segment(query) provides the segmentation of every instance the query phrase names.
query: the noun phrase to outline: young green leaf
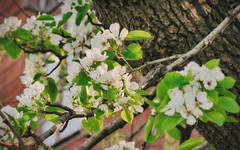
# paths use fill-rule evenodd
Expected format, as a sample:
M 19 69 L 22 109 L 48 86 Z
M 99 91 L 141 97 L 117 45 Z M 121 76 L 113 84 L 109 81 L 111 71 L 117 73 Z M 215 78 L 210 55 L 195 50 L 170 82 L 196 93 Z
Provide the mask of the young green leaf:
M 149 95 L 151 94 L 143 90 L 139 89 L 138 89 L 136 90 L 135 91 L 135 92 L 141 95 Z
M 21 49 L 16 45 L 14 41 L 6 38 L 0 38 L 0 43 L 3 47 L 8 55 L 9 55 L 11 59 L 16 59 L 20 56 L 21 52 Z
M 137 60 L 142 58 L 142 51 L 141 46 L 137 43 L 133 43 L 131 44 L 126 47 L 125 48 L 126 52 L 123 52 L 121 53 L 125 59 L 130 60 Z
M 133 113 L 127 108 L 126 107 L 123 111 L 122 109 L 121 115 L 122 119 L 127 122 L 131 124 L 134 116 L 133 117 Z
M 173 138 L 178 141 L 180 141 L 181 137 L 181 133 L 180 130 L 175 127 L 175 128 L 172 129 L 167 131 L 169 136 Z
M 56 100 L 58 92 L 57 86 L 54 79 L 52 78 L 48 78 L 47 82 L 48 80 L 48 84 L 49 85 L 45 86 L 45 90 L 46 92 L 49 96 L 51 101 L 54 102 Z
M 77 77 L 73 79 L 73 81 L 71 82 L 76 83 L 77 86 L 84 85 L 88 85 L 89 83 L 87 82 L 91 81 L 91 77 L 88 76 L 85 71 L 80 71 Z
M 164 99 L 164 97 L 167 93 L 168 89 L 169 89 L 163 80 L 159 82 L 156 88 L 156 93 L 157 97 L 161 98 L 159 99 Z
M 60 117 L 58 115 L 54 114 L 46 114 L 45 117 L 45 119 L 50 121 L 54 123 L 56 123 Z
M 79 26 L 81 22 L 87 13 L 89 9 L 89 4 L 85 4 L 84 6 L 76 6 L 75 9 L 77 12 L 75 23 L 78 27 Z
M 31 32 L 22 28 L 17 29 L 14 33 L 14 36 L 17 38 L 21 39 L 23 42 L 27 42 L 32 41 L 36 39 Z
M 233 99 L 229 97 L 225 96 L 223 96 L 219 98 L 220 102 L 222 103 L 226 110 L 227 111 L 233 113 L 238 113 L 239 111 L 239 106 L 237 102 Z
M 91 129 L 89 125 L 87 120 L 85 119 L 83 119 L 81 123 L 81 124 L 83 128 L 87 133 L 91 135 L 92 133 L 91 134 Z
M 36 121 L 31 121 L 30 125 L 31 129 L 37 129 L 38 127 L 38 123 L 40 122 Z
M 215 123 L 219 126 L 222 126 L 225 120 L 225 118 L 221 113 L 213 111 L 214 112 L 208 112 L 207 111 L 206 116 L 208 119 L 209 120 L 214 123 Z
M 88 124 L 94 132 L 98 132 L 101 131 L 102 125 L 103 124 L 99 121 L 101 120 L 99 120 L 95 117 L 89 117 L 88 120 Z
M 215 90 L 207 90 L 206 93 L 207 91 L 207 95 L 208 99 L 209 99 L 216 104 L 218 103 L 218 92 Z
M 112 88 L 108 90 L 104 90 L 103 93 L 103 98 L 109 100 L 114 100 L 116 96 L 116 94 L 118 90 L 117 88 Z
M 177 126 L 182 120 L 183 122 L 183 118 L 180 116 L 166 116 L 163 121 L 162 124 L 162 129 L 165 130 L 170 130 Z
M 39 16 L 36 20 L 53 20 L 54 22 L 54 17 L 51 15 L 46 14 L 48 15 L 43 15 Z
M 144 136 L 145 141 L 148 142 L 148 138 L 153 127 L 155 119 L 153 116 L 149 116 L 148 120 L 145 127 Z
M 204 65 L 209 69 L 212 69 L 220 65 L 219 64 L 220 59 L 214 59 L 209 61 Z
M 185 141 L 180 145 L 179 150 L 190 150 L 199 145 L 203 143 L 205 140 L 204 138 L 197 137 L 195 138 L 190 138 L 189 140 Z
M 226 89 L 220 86 L 217 86 L 215 89 L 219 94 L 230 97 L 234 99 L 236 99 L 236 97 L 233 93 Z
M 60 21 L 59 20 L 58 27 L 59 27 L 65 23 L 72 15 L 74 13 L 70 12 L 66 12 L 68 13 L 65 13 Z
M 221 86 L 225 88 L 229 89 L 233 87 L 236 81 L 236 80 L 232 78 L 227 76 L 228 77 L 226 77 L 218 84 Z
M 139 30 L 136 30 L 129 32 L 127 36 L 126 36 L 124 40 L 141 40 L 151 38 L 151 35 L 147 32 Z
M 180 73 L 176 72 L 171 72 L 167 73 L 163 79 L 163 80 L 165 84 L 166 86 L 167 84 L 168 89 L 171 89 L 176 87 L 181 84 L 184 79 L 184 75 L 183 77 Z
M 86 106 L 88 103 L 88 99 L 86 86 L 81 86 L 80 98 L 80 102 L 84 105 L 82 106 Z
M 64 110 L 63 109 L 58 107 L 49 106 L 45 108 L 45 111 L 50 112 L 55 112 L 64 113 Z

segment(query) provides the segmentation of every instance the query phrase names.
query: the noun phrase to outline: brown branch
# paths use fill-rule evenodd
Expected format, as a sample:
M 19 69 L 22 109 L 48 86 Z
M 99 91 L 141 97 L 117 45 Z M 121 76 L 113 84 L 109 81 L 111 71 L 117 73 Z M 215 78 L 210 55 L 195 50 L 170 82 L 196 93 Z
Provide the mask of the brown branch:
M 19 133 L 17 133 L 17 132 L 7 118 L 4 114 L 0 108 L 0 116 L 2 117 L 3 121 L 10 129 L 16 137 L 18 139 L 21 149 L 26 150 L 25 144 L 24 143 Z
M 44 76 L 48 76 L 57 69 L 60 65 L 63 59 L 60 59 L 57 65 L 47 74 Z
M 132 134 L 128 139 L 128 141 L 132 141 L 132 140 L 136 135 L 137 133 L 143 129 L 143 126 L 144 128 L 147 122 L 144 122 L 139 128 L 138 130 L 133 133 Z
M 120 128 L 122 128 L 126 123 L 120 116 L 119 118 L 107 126 L 102 129 L 99 133 L 94 134 L 79 147 L 78 150 L 88 150 L 92 148 L 94 146 L 104 138 L 111 134 L 113 132 Z
M 29 15 L 28 15 L 24 9 L 20 6 L 16 0 L 12 0 L 19 9 L 22 13 L 23 12 L 24 15 L 29 18 L 31 16 Z
M 88 19 L 92 25 L 103 27 L 105 29 L 107 28 L 102 24 L 100 24 L 94 23 L 90 15 L 88 14 L 90 13 L 87 13 Z
M 178 55 L 174 55 L 169 57 L 163 58 L 149 62 L 144 63 L 144 65 L 138 67 L 131 70 L 129 71 L 131 72 L 138 71 L 144 68 L 149 65 L 160 63 L 174 59 L 178 58 L 182 55 L 176 54 Z

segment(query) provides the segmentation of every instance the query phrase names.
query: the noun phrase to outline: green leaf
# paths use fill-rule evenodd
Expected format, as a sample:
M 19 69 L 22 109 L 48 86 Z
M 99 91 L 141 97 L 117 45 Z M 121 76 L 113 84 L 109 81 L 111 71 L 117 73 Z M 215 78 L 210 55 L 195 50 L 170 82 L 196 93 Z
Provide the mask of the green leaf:
M 234 118 L 230 116 L 226 116 L 225 119 L 226 122 L 237 122 L 239 121 Z
M 45 108 L 45 111 L 50 112 L 55 112 L 64 113 L 64 109 L 57 107 L 49 106 Z
M 229 97 L 223 96 L 219 98 L 220 102 L 222 103 L 226 110 L 227 111 L 233 113 L 238 113 L 239 111 L 239 106 L 237 102 L 233 99 Z
M 17 38 L 21 39 L 23 42 L 27 42 L 32 41 L 36 39 L 31 32 L 22 28 L 17 29 L 14 33 L 14 36 Z
M 180 116 L 166 116 L 162 123 L 162 129 L 165 130 L 170 130 L 177 126 L 182 120 L 183 122 L 183 118 Z
M 172 129 L 167 131 L 169 136 L 173 138 L 178 141 L 180 141 L 181 137 L 181 131 L 180 133 L 179 129 L 175 128 Z
M 226 89 L 220 86 L 218 86 L 214 89 L 216 90 L 220 93 L 218 94 L 222 94 L 221 95 L 230 97 L 234 99 L 236 99 L 236 97 L 233 93 Z
M 131 124 L 134 116 L 132 112 L 127 108 L 126 107 L 123 111 L 122 109 L 121 115 L 122 119 L 127 122 Z
M 91 134 L 91 129 L 89 125 L 87 120 L 85 119 L 83 119 L 81 123 L 81 124 L 83 128 L 87 133 L 91 135 L 92 133 Z
M 53 20 L 54 22 L 54 17 L 50 15 L 46 14 L 48 15 L 43 15 L 39 16 L 36 20 Z
M 77 0 L 79 5 L 82 5 L 82 0 Z
M 156 93 L 157 97 L 161 98 L 159 99 L 164 99 L 165 95 L 167 94 L 167 92 L 169 89 L 163 80 L 162 81 L 158 83 L 156 90 Z
M 85 71 L 80 71 L 77 77 L 73 79 L 73 81 L 71 82 L 76 83 L 77 86 L 84 85 L 88 85 L 89 83 L 87 82 L 91 81 L 91 77 L 88 76 Z
M 104 115 L 105 111 L 102 110 L 98 108 L 96 109 L 93 110 L 93 111 L 96 116 L 97 119 L 100 119 L 101 116 Z
M 33 81 L 37 81 L 43 76 L 45 75 L 42 73 L 37 73 L 38 74 L 35 74 L 33 79 L 35 80 Z
M 89 117 L 88 120 L 88 124 L 94 132 L 98 132 L 101 131 L 102 125 L 103 125 L 100 120 L 99 120 L 95 117 Z
M 116 94 L 118 90 L 117 88 L 111 88 L 111 89 L 103 91 L 103 98 L 109 100 L 114 100 L 116 96 Z
M 147 32 L 139 30 L 136 30 L 129 32 L 127 36 L 126 36 L 124 40 L 139 40 L 151 38 L 151 35 Z
M 38 127 L 38 123 L 40 122 L 36 121 L 31 121 L 30 125 L 31 129 L 37 129 Z
M 72 15 L 74 13 L 70 12 L 66 12 L 68 13 L 65 13 L 60 21 L 59 20 L 58 27 L 59 27 L 65 23 Z
M 50 121 L 54 123 L 56 123 L 60 117 L 58 115 L 54 114 L 46 114 L 45 117 L 45 119 Z
M 44 46 L 48 49 L 54 50 L 56 52 L 61 55 L 61 48 L 58 46 L 57 45 L 53 45 L 49 39 L 44 41 Z
M 59 28 L 53 28 L 52 31 L 52 33 L 54 33 L 64 37 L 68 37 L 69 40 L 71 36 L 71 34 L 70 33 L 63 29 Z
M 141 46 L 137 43 L 133 43 L 131 44 L 126 47 L 125 48 L 126 52 L 123 52 L 121 53 L 125 59 L 130 60 L 137 60 L 142 58 L 142 51 Z
M 205 140 L 204 138 L 196 137 L 197 138 L 192 138 L 188 140 L 183 142 L 180 146 L 179 149 L 182 150 L 190 150 L 199 145 L 203 143 Z
M 0 38 L 0 44 L 4 46 L 3 47 L 8 55 L 9 55 L 11 59 L 16 59 L 20 56 L 21 52 L 21 49 L 16 45 L 14 41 L 6 38 Z
M 104 63 L 108 65 L 108 70 L 110 70 L 114 69 L 115 66 L 120 65 L 118 62 L 110 60 L 105 60 Z
M 82 106 L 86 106 L 88 103 L 88 99 L 86 86 L 82 86 L 81 88 L 80 97 L 80 102 L 84 105 Z
M 137 89 L 136 91 L 135 89 L 135 92 L 141 95 L 149 95 L 151 94 L 141 89 Z
M 47 82 L 48 80 L 48 84 L 49 85 L 45 86 L 45 90 L 46 92 L 49 96 L 51 101 L 54 102 L 56 100 L 58 92 L 57 86 L 54 79 L 52 78 L 48 78 Z
M 149 142 L 148 139 L 149 136 L 153 127 L 155 119 L 153 116 L 149 116 L 148 120 L 146 124 L 144 134 L 144 138 L 146 142 Z
M 85 4 L 84 6 L 76 6 L 75 9 L 77 12 L 75 23 L 78 27 L 79 26 L 81 22 L 87 13 L 89 9 L 89 4 Z
M 183 77 L 180 73 L 174 72 L 170 72 L 168 73 L 167 73 L 163 79 L 163 80 L 165 84 L 170 89 L 174 88 L 181 84 L 184 79 L 184 75 Z
M 218 84 L 221 86 L 225 88 L 229 89 L 233 87 L 236 81 L 236 80 L 232 78 L 227 76 L 228 77 L 226 77 Z
M 206 93 L 207 91 L 207 96 L 210 100 L 216 104 L 218 103 L 218 92 L 215 90 L 207 90 Z
M 188 84 L 191 79 L 192 81 L 192 70 L 190 68 L 187 72 L 187 76 L 184 76 L 184 80 L 182 82 L 183 85 Z
M 212 69 L 220 65 L 219 64 L 220 59 L 214 59 L 209 61 L 204 65 L 209 69 Z
M 208 112 L 207 111 L 206 116 L 209 120 L 210 121 L 217 124 L 218 126 L 222 126 L 225 120 L 225 118 L 221 113 L 217 112 L 213 111 L 215 112 Z

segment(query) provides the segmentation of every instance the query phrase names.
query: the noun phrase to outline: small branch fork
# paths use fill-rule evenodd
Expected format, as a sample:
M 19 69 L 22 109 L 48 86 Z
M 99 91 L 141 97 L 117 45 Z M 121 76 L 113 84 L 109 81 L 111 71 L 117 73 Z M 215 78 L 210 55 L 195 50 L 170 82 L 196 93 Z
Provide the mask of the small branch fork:
M 21 149 L 23 150 L 27 150 L 25 145 L 20 135 L 14 128 L 10 122 L 4 114 L 0 108 L 0 116 L 2 117 L 3 121 L 10 129 L 16 137 L 18 139 L 20 146 Z
M 81 118 L 94 116 L 94 115 L 93 111 L 89 111 L 80 113 L 76 113 L 75 111 L 68 107 L 64 106 L 60 104 L 47 103 L 48 106 L 52 106 L 61 108 L 68 112 L 66 112 L 62 114 L 61 113 L 57 114 L 61 116 L 57 123 L 56 123 L 49 129 L 41 135 L 39 136 L 33 133 L 30 133 L 30 137 L 31 136 L 35 139 L 33 140 L 23 141 L 18 133 L 14 133 L 14 128 L 11 129 L 10 126 L 11 125 L 9 121 L 6 121 L 10 124 L 9 125 L 7 124 L 9 127 L 14 134 L 14 135 L 18 134 L 19 138 L 19 144 L 17 143 L 11 143 L 0 141 L 0 145 L 2 145 L 2 146 L 14 149 L 18 149 L 20 145 L 21 149 L 25 150 L 27 149 L 21 148 L 24 146 L 25 148 L 33 145 L 37 143 L 38 144 L 43 146 L 44 147 L 50 148 L 49 146 L 42 142 L 56 132 L 59 131 L 63 131 L 66 128 L 67 124 L 68 121 L 74 118 Z M 5 120 L 3 117 L 5 117 L 0 109 L 0 116 Z M 43 112 L 46 113 L 50 113 L 48 112 Z M 54 112 L 53 112 L 54 114 L 56 113 Z M 62 127 L 62 130 L 61 129 Z

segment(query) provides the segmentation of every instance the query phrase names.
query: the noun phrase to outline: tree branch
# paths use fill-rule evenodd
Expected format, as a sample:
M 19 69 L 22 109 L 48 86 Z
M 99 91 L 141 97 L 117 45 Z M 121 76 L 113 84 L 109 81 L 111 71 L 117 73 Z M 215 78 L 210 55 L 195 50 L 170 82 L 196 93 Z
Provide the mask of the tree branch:
M 96 133 L 94 134 L 79 147 L 78 150 L 88 150 L 92 148 L 94 146 L 104 138 L 111 134 L 113 132 L 120 128 L 121 128 L 128 122 L 125 122 L 120 116 L 119 118 L 107 126 L 102 129 L 99 133 Z
M 21 149 L 26 150 L 25 144 L 24 143 L 21 137 L 14 128 L 4 114 L 0 108 L 0 116 L 2 117 L 3 121 L 10 129 L 16 137 L 18 139 Z
M 29 15 L 28 15 L 24 9 L 18 4 L 16 0 L 12 0 L 19 9 L 22 13 L 23 12 L 24 15 L 29 18 L 31 16 Z
M 163 58 L 149 62 L 147 62 L 143 65 L 136 68 L 133 68 L 131 71 L 130 69 L 130 73 L 136 71 L 140 70 L 144 68 L 149 65 L 160 63 L 174 59 L 178 58 L 182 55 L 176 54 L 178 55 L 174 55 L 169 57 Z

